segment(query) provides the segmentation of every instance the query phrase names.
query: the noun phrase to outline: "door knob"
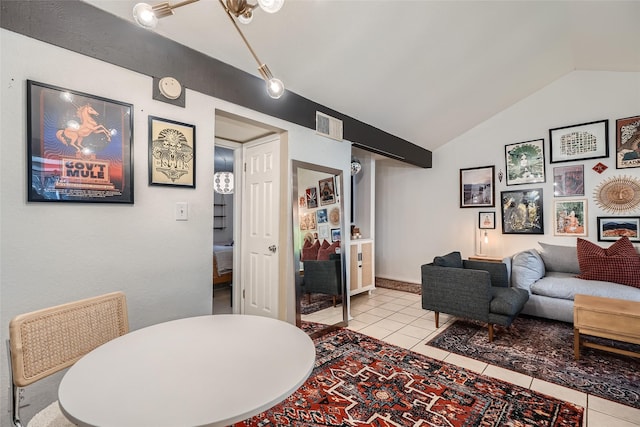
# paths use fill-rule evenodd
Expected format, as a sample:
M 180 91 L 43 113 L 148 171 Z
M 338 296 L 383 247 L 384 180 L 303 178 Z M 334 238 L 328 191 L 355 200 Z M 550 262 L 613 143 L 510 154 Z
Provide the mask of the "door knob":
M 269 251 L 273 253 L 275 253 L 277 248 L 276 249 L 276 245 L 272 245 L 268 247 Z

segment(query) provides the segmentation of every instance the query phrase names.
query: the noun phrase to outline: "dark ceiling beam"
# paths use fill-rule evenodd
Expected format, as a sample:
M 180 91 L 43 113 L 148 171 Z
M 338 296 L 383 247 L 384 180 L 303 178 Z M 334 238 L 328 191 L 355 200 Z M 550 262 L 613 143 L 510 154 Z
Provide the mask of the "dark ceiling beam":
M 344 138 L 360 148 L 400 160 L 421 167 L 428 168 L 432 167 L 432 152 L 419 146 L 289 91 L 279 100 L 270 99 L 264 89 L 264 81 L 259 78 L 136 25 L 79 0 L 44 1 L 3 0 L 0 4 L 0 26 L 11 31 L 91 57 L 152 77 L 172 76 L 182 83 L 184 87 L 314 130 L 316 111 L 322 112 L 343 121 Z

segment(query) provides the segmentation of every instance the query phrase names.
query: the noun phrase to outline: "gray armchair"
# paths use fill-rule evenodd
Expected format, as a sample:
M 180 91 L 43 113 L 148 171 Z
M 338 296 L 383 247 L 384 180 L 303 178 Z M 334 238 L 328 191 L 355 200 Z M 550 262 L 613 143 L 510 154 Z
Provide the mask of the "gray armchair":
M 436 257 L 433 263 L 422 265 L 422 308 L 434 311 L 436 327 L 439 327 L 439 312 L 445 313 L 460 317 L 488 323 L 489 341 L 493 341 L 494 332 L 493 325 L 498 324 L 508 327 L 521 311 L 529 297 L 528 291 L 509 287 L 506 265 L 502 263 L 479 261 L 462 260 L 458 251 L 441 257 Z
M 308 293 L 310 298 L 311 293 L 319 293 L 333 295 L 333 306 L 336 307 L 336 297 L 342 294 L 342 280 L 341 257 L 339 254 L 331 254 L 329 260 L 315 260 L 304 261 L 304 275 L 302 285 L 302 293 Z

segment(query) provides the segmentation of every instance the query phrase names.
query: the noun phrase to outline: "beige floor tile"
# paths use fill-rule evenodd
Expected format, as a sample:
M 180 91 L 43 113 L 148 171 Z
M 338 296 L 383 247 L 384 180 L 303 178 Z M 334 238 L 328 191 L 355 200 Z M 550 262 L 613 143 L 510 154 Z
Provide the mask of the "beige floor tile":
M 590 409 L 586 410 L 587 416 L 587 427 L 636 427 L 640 426 L 640 423 L 637 423 L 628 421 Z
M 416 317 L 414 318 L 419 318 L 425 316 L 427 313 L 427 311 L 420 308 L 416 308 L 411 306 L 407 306 L 399 311 L 399 313 L 410 315 Z
M 390 320 L 389 318 L 385 318 L 373 324 L 374 325 L 394 332 L 400 329 L 405 326 L 405 324 L 394 320 Z
M 491 377 L 512 383 L 525 388 L 529 388 L 532 382 L 533 378 L 529 376 L 513 371 L 491 365 L 488 365 L 483 374 Z
M 432 331 L 410 324 L 405 326 L 398 330 L 399 333 L 424 340 Z
M 407 335 L 405 335 L 399 332 L 396 332 L 391 334 L 384 338 L 384 341 L 402 348 L 410 349 L 421 341 L 419 338 L 412 337 Z
M 640 425 L 640 409 L 633 408 L 629 406 L 624 405 L 605 399 L 591 395 L 588 395 L 588 405 L 589 409 L 592 409 L 601 413 L 611 415 L 624 420 Z
M 383 340 L 382 339 L 395 332 L 384 328 L 375 325 L 369 325 L 363 328 L 359 332 L 377 339 Z
M 531 385 L 532 390 L 563 400 L 570 402 L 583 407 L 587 407 L 587 394 L 582 392 L 565 387 L 545 381 L 534 378 Z
M 392 302 L 388 302 L 379 306 L 382 308 L 396 312 L 406 307 L 406 306 Z
M 396 300 L 397 299 L 392 296 L 386 295 L 374 295 L 370 300 L 370 301 L 383 302 L 392 302 Z
M 349 329 L 355 331 L 359 331 L 365 327 L 369 326 L 369 324 L 364 322 L 359 321 L 352 318 L 349 322 L 347 329 Z
M 382 318 L 390 317 L 388 316 L 392 315 L 396 312 L 390 310 L 379 307 L 375 307 L 366 312 L 368 313 Z
M 366 312 L 355 316 L 353 316 L 355 321 L 356 320 L 369 324 L 371 324 L 379 321 L 383 318 L 382 317 L 373 315 L 368 312 Z
M 423 340 L 410 349 L 415 352 L 432 358 L 438 360 L 444 360 L 450 353 L 444 350 L 433 347 L 426 345 L 424 340 Z
M 451 353 L 443 360 L 446 362 L 474 372 L 481 373 L 485 370 L 488 364 L 471 358 Z
M 416 317 L 411 315 L 405 314 L 399 312 L 396 312 L 392 313 L 387 317 L 388 319 L 400 322 L 404 324 L 408 324 L 416 320 Z

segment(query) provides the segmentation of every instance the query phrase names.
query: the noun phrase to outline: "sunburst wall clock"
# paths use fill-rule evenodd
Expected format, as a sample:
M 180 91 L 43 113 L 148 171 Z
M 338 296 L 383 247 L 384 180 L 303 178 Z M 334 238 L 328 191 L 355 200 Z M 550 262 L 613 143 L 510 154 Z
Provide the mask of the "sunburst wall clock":
M 640 180 L 630 176 L 623 176 L 621 177 L 613 177 L 604 181 L 595 188 L 593 195 L 597 205 L 606 211 L 614 213 L 621 213 L 635 210 L 640 204 Z

